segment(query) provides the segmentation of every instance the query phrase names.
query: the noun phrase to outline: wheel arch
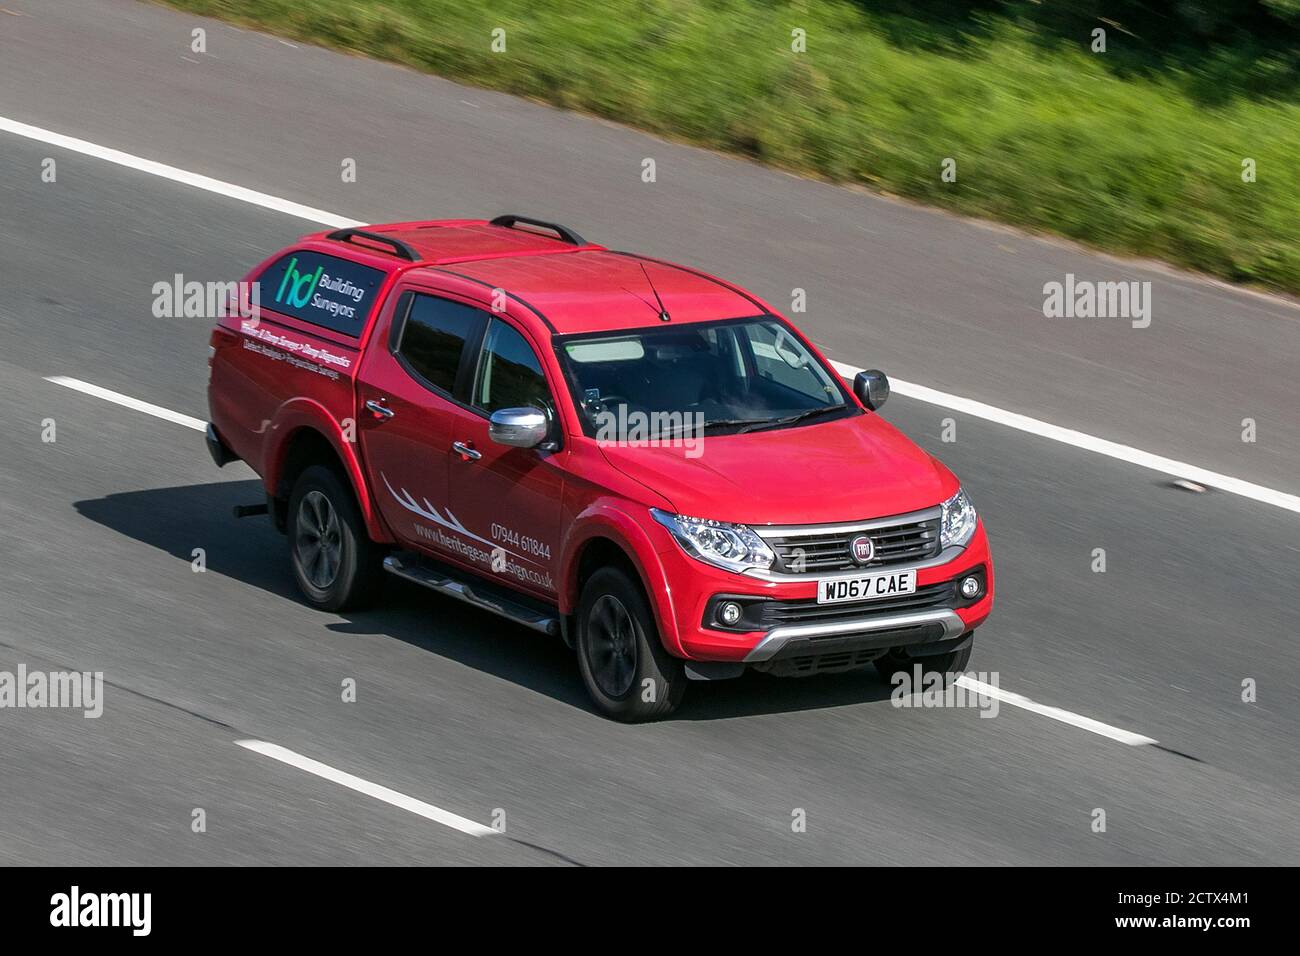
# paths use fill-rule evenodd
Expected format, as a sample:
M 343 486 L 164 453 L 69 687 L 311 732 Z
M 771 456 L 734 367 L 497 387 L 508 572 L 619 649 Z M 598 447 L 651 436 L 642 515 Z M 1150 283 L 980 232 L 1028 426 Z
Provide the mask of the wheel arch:
M 304 470 L 314 464 L 326 464 L 336 469 L 351 489 L 370 538 L 375 542 L 389 543 L 393 540 L 373 504 L 354 442 L 347 441 L 342 427 L 319 405 L 304 402 L 296 407 L 286 406 L 267 433 L 268 449 L 264 460 L 268 463 L 264 483 L 276 525 L 282 531 L 285 526 L 285 508 L 294 483 Z
M 576 613 L 583 586 L 598 568 L 612 566 L 622 567 L 640 585 L 653 614 L 661 642 L 668 651 L 676 656 L 685 657 L 676 629 L 671 592 L 666 585 L 665 573 L 657 553 L 642 528 L 625 512 L 608 504 L 597 504 L 583 512 L 575 521 L 561 576 L 560 609 L 566 621 L 566 641 L 571 635 L 572 616 Z

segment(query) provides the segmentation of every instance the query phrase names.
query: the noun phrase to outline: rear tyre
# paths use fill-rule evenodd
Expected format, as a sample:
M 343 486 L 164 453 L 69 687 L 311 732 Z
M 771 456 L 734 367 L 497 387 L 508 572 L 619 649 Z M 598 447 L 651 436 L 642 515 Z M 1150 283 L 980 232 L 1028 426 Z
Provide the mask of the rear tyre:
M 323 465 L 313 465 L 300 475 L 290 495 L 287 512 L 287 532 L 292 570 L 298 585 L 308 603 L 321 610 L 334 611 L 359 608 L 373 602 L 382 584 L 382 549 L 370 541 L 351 490 L 333 469 Z
M 683 697 L 686 681 L 683 664 L 663 648 L 655 621 L 640 587 L 621 570 L 606 567 L 597 571 L 586 583 L 580 599 L 577 616 L 577 653 L 581 678 L 600 713 L 620 721 L 632 723 L 661 719 L 672 713 Z
M 874 664 L 881 677 L 888 683 L 893 684 L 895 674 L 904 673 L 911 679 L 915 673 L 915 669 L 919 664 L 923 679 L 933 679 L 928 676 L 935 673 L 941 674 L 944 688 L 950 685 L 966 670 L 973 647 L 973 638 L 964 648 L 952 652 L 930 656 L 910 657 L 905 654 L 892 651 L 877 659 Z

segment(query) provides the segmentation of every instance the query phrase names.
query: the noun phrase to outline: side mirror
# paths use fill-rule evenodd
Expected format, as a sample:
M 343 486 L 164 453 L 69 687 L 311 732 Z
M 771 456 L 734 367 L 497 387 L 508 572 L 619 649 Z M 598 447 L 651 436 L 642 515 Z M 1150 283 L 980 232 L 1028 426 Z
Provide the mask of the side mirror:
M 489 438 L 499 444 L 515 447 L 526 448 L 536 447 L 544 441 L 549 431 L 549 421 L 545 413 L 539 409 L 531 406 L 501 409 L 491 414 L 489 422 Z
M 874 411 L 879 409 L 888 399 L 890 392 L 890 386 L 887 376 L 881 371 L 874 368 L 857 373 L 853 383 L 853 391 L 857 398 L 869 409 Z

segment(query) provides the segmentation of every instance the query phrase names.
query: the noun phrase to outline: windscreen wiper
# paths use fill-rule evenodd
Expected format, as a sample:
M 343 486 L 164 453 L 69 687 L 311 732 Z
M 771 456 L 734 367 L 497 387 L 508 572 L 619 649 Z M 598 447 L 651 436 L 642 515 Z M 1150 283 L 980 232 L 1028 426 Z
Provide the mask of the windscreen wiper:
M 715 427 L 752 426 L 767 423 L 771 419 L 709 419 L 704 422 L 700 430 L 705 431 Z M 696 430 L 696 425 L 692 423 L 687 423 L 676 429 L 664 437 L 673 438 Z
M 839 404 L 808 409 L 790 416 L 774 419 L 759 420 L 741 428 L 737 433 L 742 434 L 762 427 L 777 427 L 792 424 L 813 417 L 831 412 L 845 409 L 847 405 Z

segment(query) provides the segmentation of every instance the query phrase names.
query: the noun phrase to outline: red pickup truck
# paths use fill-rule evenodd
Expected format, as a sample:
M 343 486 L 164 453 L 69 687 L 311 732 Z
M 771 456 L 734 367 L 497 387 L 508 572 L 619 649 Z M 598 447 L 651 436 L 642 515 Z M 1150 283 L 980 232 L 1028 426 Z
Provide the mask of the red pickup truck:
M 589 243 L 564 226 L 518 216 L 401 223 L 309 235 L 250 272 L 262 299 L 256 315 L 223 317 L 211 335 L 208 448 L 218 466 L 241 458 L 262 477 L 267 500 L 241 512 L 268 513 L 288 538 L 292 571 L 309 604 L 332 612 L 374 600 L 387 572 L 562 639 L 576 650 L 582 679 L 600 712 L 628 722 L 664 717 L 679 703 L 687 681 L 735 677 L 747 667 L 791 677 L 874 665 L 888 678 L 915 665 L 948 676 L 965 669 L 975 628 L 990 614 L 995 577 L 983 526 L 956 477 L 875 413 L 889 393 L 884 374 L 868 370 L 848 385 L 805 336 L 754 294 L 697 270 Z

